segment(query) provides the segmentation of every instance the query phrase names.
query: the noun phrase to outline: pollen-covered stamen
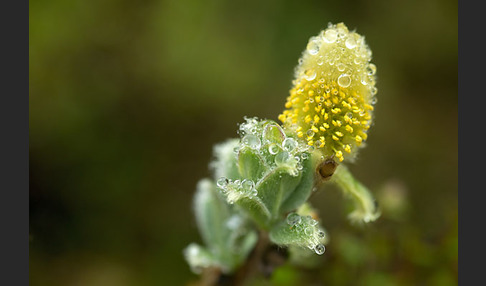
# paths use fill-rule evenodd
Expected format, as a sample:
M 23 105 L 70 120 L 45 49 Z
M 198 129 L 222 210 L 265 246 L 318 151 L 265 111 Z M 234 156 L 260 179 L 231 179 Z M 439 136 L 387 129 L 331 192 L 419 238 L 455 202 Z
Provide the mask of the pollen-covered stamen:
M 367 133 L 373 117 L 373 105 L 376 101 L 374 96 L 377 91 L 375 87 L 375 78 L 376 66 L 370 63 L 371 53 L 362 36 L 348 30 L 343 23 L 335 25 L 331 25 L 318 36 L 311 38 L 307 49 L 303 54 L 296 71 L 294 85 L 285 105 L 286 109 L 278 118 L 288 127 L 294 129 L 298 137 L 304 139 L 307 144 L 321 149 L 325 156 L 335 156 L 340 161 L 344 161 L 344 154 L 352 154 L 367 138 Z

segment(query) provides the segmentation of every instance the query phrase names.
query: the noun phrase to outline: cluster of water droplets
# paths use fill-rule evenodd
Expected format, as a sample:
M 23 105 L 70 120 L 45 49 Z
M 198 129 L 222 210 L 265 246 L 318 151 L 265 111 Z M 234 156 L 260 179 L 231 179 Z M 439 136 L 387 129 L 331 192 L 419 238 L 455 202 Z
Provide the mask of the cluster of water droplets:
M 273 121 L 269 120 L 259 120 L 255 118 L 245 118 L 245 122 L 240 124 L 238 133 L 241 137 L 241 145 L 234 150 L 236 154 L 244 147 L 248 147 L 252 149 L 257 153 L 268 168 L 284 166 L 288 168 L 290 174 L 296 177 L 303 168 L 302 162 L 308 158 L 309 146 L 292 137 L 287 136 L 285 132 L 280 125 Z
M 321 255 L 325 252 L 325 247 L 323 243 L 326 236 L 325 232 L 319 228 L 318 221 L 314 219 L 310 216 L 302 216 L 294 212 L 287 215 L 286 221 L 289 226 L 289 228 L 292 232 L 296 232 L 301 233 L 305 237 L 305 241 L 303 245 L 311 250 L 315 251 L 316 254 Z
M 262 127 L 257 118 L 251 118 L 245 117 L 245 122 L 241 123 L 239 127 L 238 133 L 241 137 L 241 143 L 246 146 L 248 146 L 253 149 L 259 150 L 262 147 L 261 136 L 258 135 L 262 132 Z
M 222 177 L 217 180 L 216 184 L 221 191 L 226 197 L 229 204 L 234 204 L 238 200 L 244 197 L 253 198 L 257 196 L 258 192 L 253 181 L 248 179 L 238 180 L 232 180 L 225 177 Z
M 377 92 L 375 85 L 376 66 L 370 62 L 372 56 L 372 52 L 368 47 L 363 36 L 351 31 L 342 23 L 335 25 L 330 23 L 327 29 L 323 30 L 318 36 L 311 37 L 295 71 L 296 75 L 296 79 L 305 79 L 310 82 L 317 78 L 325 78 L 329 81 L 335 81 L 340 87 L 345 88 L 352 86 L 359 86 L 368 90 L 372 98 Z M 376 99 L 371 99 L 372 103 L 376 103 Z

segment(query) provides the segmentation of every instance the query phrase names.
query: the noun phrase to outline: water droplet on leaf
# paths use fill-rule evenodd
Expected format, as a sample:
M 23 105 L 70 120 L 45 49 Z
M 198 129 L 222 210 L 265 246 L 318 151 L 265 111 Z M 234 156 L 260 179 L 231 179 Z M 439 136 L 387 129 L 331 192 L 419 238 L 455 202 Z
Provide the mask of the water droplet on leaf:
M 288 152 L 284 151 L 279 153 L 275 156 L 275 162 L 277 166 L 281 166 L 282 165 L 287 164 L 290 158 L 290 154 Z
M 291 152 L 297 147 L 297 141 L 292 138 L 287 138 L 283 141 L 282 146 L 286 151 Z
M 323 244 L 319 244 L 315 246 L 314 251 L 315 249 L 316 254 L 321 255 L 325 252 L 325 246 Z
M 223 189 L 228 185 L 229 181 L 226 177 L 223 177 L 219 178 L 217 182 L 217 186 Z
M 248 146 L 253 149 L 259 149 L 261 146 L 261 141 L 257 136 L 250 134 L 246 135 L 242 138 L 242 143 L 247 146 Z
M 287 216 L 286 220 L 289 225 L 293 226 L 300 223 L 301 221 L 301 216 L 294 212 L 295 213 L 291 213 Z
M 278 153 L 279 149 L 278 145 L 274 143 L 273 143 L 269 145 L 268 149 L 270 154 L 274 155 Z

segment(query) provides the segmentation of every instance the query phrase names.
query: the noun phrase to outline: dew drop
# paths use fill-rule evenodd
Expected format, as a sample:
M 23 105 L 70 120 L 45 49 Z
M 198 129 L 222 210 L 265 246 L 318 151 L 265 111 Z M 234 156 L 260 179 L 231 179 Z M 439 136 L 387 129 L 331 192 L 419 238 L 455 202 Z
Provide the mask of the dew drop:
M 323 239 L 325 236 L 325 232 L 323 231 L 319 231 L 318 233 L 318 237 L 321 239 Z
M 217 186 L 224 189 L 224 188 L 228 185 L 229 181 L 226 177 L 222 177 L 217 180 Z
M 353 49 L 355 48 L 357 44 L 355 39 L 353 37 L 349 37 L 345 42 L 345 46 L 349 49 Z
M 332 29 L 329 29 L 325 31 L 323 35 L 323 40 L 327 43 L 333 43 L 337 40 L 338 34 L 336 30 Z
M 349 87 L 351 83 L 351 78 L 350 76 L 346 74 L 343 74 L 338 77 L 338 82 L 339 86 L 343 87 L 344 88 Z
M 262 139 L 264 139 L 264 143 L 269 143 L 276 142 L 280 143 L 281 141 L 284 137 L 284 132 L 282 128 L 278 125 L 276 124 L 269 124 L 264 128 L 262 136 Z
M 372 95 L 376 95 L 378 90 L 377 89 L 376 87 L 372 87 L 371 89 L 371 93 Z
M 376 66 L 373 64 L 371 62 L 367 68 L 367 71 L 368 75 L 374 75 L 376 72 Z
M 256 196 L 258 195 L 258 192 L 256 188 L 253 188 L 251 194 L 251 195 L 255 197 Z
M 351 119 L 353 116 L 352 112 L 348 112 L 347 111 L 346 116 Z
M 364 85 L 368 85 L 368 82 L 366 77 L 364 77 L 361 79 L 361 83 Z
M 335 66 L 337 67 L 340 72 L 341 70 L 341 72 L 345 70 L 345 65 L 342 63 L 340 63 Z
M 308 129 L 306 133 L 308 137 L 312 137 L 316 134 L 315 133 L 312 129 Z
M 297 223 L 294 227 L 294 229 L 298 232 L 303 232 L 304 230 L 304 223 L 303 225 L 302 220 L 300 220 L 299 223 Z
M 288 163 L 290 159 L 290 154 L 288 152 L 284 151 L 279 153 L 275 156 L 275 162 L 277 166 L 280 166 Z
M 257 136 L 250 134 L 246 135 L 242 138 L 242 143 L 247 146 L 248 146 L 253 149 L 259 149 L 261 146 L 261 141 Z
M 314 55 L 318 54 L 319 50 L 319 43 L 314 39 L 313 39 L 308 43 L 307 48 L 307 50 L 309 54 Z
M 309 236 L 312 235 L 313 231 L 313 228 L 309 227 L 307 227 L 304 229 L 304 233 Z
M 315 144 L 316 148 L 320 148 L 321 142 L 322 141 L 318 140 L 314 142 L 316 143 Z
M 373 105 L 377 103 L 377 98 L 375 97 L 374 96 L 371 100 L 371 104 L 373 104 Z
M 274 155 L 278 153 L 279 149 L 278 145 L 274 143 L 273 143 L 269 145 L 268 149 L 270 154 Z
M 304 77 L 307 81 L 311 81 L 315 79 L 317 74 L 316 74 L 315 70 L 311 69 L 309 69 L 304 71 Z
M 319 56 L 319 58 L 317 60 L 317 65 L 321 66 L 324 62 L 324 57 L 323 56 Z
M 301 156 L 302 160 L 305 160 L 309 158 L 309 154 L 307 153 L 302 153 Z
M 241 184 L 242 187 L 244 191 L 248 192 L 252 192 L 255 187 L 255 185 L 253 181 L 251 180 L 244 179 Z
M 338 24 L 337 24 L 338 36 L 343 37 L 344 37 L 345 34 L 348 33 L 348 29 L 344 25 Z
M 283 141 L 282 146 L 286 151 L 291 152 L 297 147 L 297 141 L 292 138 L 287 138 Z
M 293 226 L 300 223 L 301 221 L 301 216 L 294 212 L 295 213 L 291 213 L 287 216 L 286 220 L 289 225 Z
M 323 244 L 319 244 L 315 246 L 314 251 L 315 249 L 316 254 L 321 255 L 325 252 L 325 246 Z

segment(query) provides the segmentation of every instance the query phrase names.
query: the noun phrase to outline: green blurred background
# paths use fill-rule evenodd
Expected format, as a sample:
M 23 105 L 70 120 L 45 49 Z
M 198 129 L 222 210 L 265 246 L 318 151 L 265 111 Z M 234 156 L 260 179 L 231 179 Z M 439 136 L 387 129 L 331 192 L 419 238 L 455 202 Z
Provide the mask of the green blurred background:
M 337 190 L 329 188 L 316 193 L 310 200 L 318 209 L 331 240 L 317 270 L 298 269 L 287 265 L 275 272 L 271 285 L 457 285 L 457 165 L 457 58 L 458 44 L 457 1 L 433 0 L 391 1 L 366 0 L 354 1 L 235 1 L 155 0 L 143 1 L 37 0 L 30 3 L 30 285 L 183 285 L 197 279 L 183 259 L 182 250 L 191 241 L 200 242 L 191 208 L 191 200 L 198 180 L 211 175 L 208 166 L 214 144 L 236 135 L 237 125 L 245 115 L 276 120 L 290 89 L 294 67 L 309 38 L 331 23 L 342 22 L 364 36 L 373 52 L 373 61 L 378 67 L 378 99 L 375 124 L 371 130 L 367 147 L 361 151 L 359 159 L 351 168 L 354 174 L 372 190 L 380 202 L 383 213 L 378 221 L 364 228 L 354 227 L 347 222 L 347 202 Z

